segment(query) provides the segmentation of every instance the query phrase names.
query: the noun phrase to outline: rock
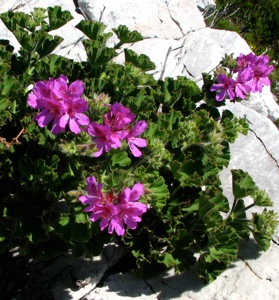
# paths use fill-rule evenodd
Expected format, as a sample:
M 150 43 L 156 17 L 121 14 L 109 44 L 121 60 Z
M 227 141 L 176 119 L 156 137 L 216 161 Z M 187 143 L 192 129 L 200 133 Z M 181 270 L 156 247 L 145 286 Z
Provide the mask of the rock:
M 111 29 L 125 23 L 131 30 L 138 30 L 144 37 L 149 38 L 179 39 L 188 32 L 194 30 L 205 27 L 205 24 L 201 15 L 198 10 L 194 0 L 149 0 L 133 1 L 121 0 L 117 1 L 111 0 L 78 0 L 79 5 L 85 14 L 92 20 L 98 21 L 100 20 L 107 25 L 109 29 Z
M 203 11 L 209 8 L 209 7 L 212 8 L 216 7 L 215 0 L 196 0 L 196 4 L 198 8 L 202 11 Z
M 274 209 L 279 213 L 279 149 L 279 132 L 277 128 L 271 120 L 255 111 L 239 103 L 234 103 L 228 102 L 225 107 L 235 114 L 236 117 L 244 117 L 247 119 L 250 129 L 247 136 L 241 135 L 239 137 L 231 146 L 231 158 L 229 166 L 221 172 L 220 177 L 223 183 L 224 194 L 230 199 L 232 199 L 231 175 L 229 169 L 241 169 L 249 173 L 258 186 L 260 188 L 267 191 L 274 204 Z
M 268 87 L 264 87 L 262 93 L 251 93 L 248 100 L 240 103 L 246 107 L 252 108 L 254 110 L 273 121 L 275 121 L 279 119 L 279 109 L 278 105 L 276 101 L 277 100 L 275 96 L 270 92 L 270 88 Z
M 273 245 L 267 253 L 261 254 L 253 241 L 250 241 L 242 251 L 239 258 L 234 264 L 233 268 L 229 269 L 218 277 L 214 282 L 209 285 L 205 285 L 202 280 L 197 279 L 194 268 L 181 274 L 175 274 L 171 271 L 159 274 L 154 277 L 141 280 L 133 274 L 117 274 L 109 276 L 105 281 L 103 287 L 95 289 L 86 296 L 83 300 L 88 300 L 93 299 L 98 300 L 121 299 L 150 300 L 156 299 L 165 300 L 171 299 L 184 300 L 227 300 L 252 299 L 256 300 L 267 299 L 277 299 L 279 296 L 279 285 L 278 280 L 279 274 L 277 266 L 273 263 L 278 260 L 278 247 Z

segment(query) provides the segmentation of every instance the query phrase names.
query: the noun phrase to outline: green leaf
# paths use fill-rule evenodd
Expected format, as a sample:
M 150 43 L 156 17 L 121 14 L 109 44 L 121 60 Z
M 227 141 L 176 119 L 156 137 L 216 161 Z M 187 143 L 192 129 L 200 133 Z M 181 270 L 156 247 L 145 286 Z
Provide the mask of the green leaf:
M 262 250 L 266 251 L 270 247 L 270 243 L 274 235 L 276 227 L 279 225 L 278 214 L 271 210 L 264 209 L 264 210 L 261 214 L 255 213 L 253 213 L 252 223 L 253 227 L 253 235 L 256 241 Z
M 233 192 L 235 199 L 238 199 L 243 198 L 250 195 L 256 187 L 255 183 L 251 177 L 248 173 L 241 170 L 231 170 L 233 178 Z
M 85 40 L 84 42 L 83 40 L 83 44 L 85 48 L 88 59 L 89 62 L 92 67 L 96 67 L 104 65 L 111 61 L 117 54 L 113 48 L 101 47 L 100 43 L 96 41 Z
M 36 48 L 37 53 L 39 54 L 41 58 L 48 55 L 56 49 L 59 44 L 63 41 L 63 38 L 58 36 L 54 36 L 48 35 L 47 36 L 43 36 L 38 43 L 38 45 Z
M 179 260 L 174 258 L 171 253 L 165 253 L 162 260 L 161 259 L 162 264 L 163 262 L 167 268 L 169 268 L 179 265 L 180 261 Z
M 49 26 L 48 31 L 54 30 L 59 28 L 64 25 L 68 22 L 73 19 L 73 17 L 69 11 L 62 11 L 62 10 L 60 6 L 57 6 L 53 7 L 49 7 L 47 8 L 49 20 Z
M 65 226 L 69 224 L 70 219 L 69 215 L 60 215 L 59 223 L 61 226 Z
M 138 32 L 134 30 L 135 31 L 130 31 L 127 26 L 123 25 L 121 25 L 116 28 L 112 29 L 117 36 L 119 38 L 120 42 L 117 47 L 118 47 L 123 44 L 128 43 L 134 43 L 140 41 L 144 39 L 142 35 Z
M 128 156 L 127 152 L 118 152 L 114 154 L 113 155 L 111 159 L 112 159 L 112 166 L 118 166 L 123 167 L 129 165 L 131 163 L 131 159 Z
M 98 41 L 104 46 L 106 41 L 114 34 L 110 33 L 104 33 L 104 29 L 105 31 L 106 27 L 107 26 L 100 22 L 85 20 L 83 20 L 77 24 L 76 27 L 77 28 L 83 32 L 88 38 L 94 41 Z
M 250 222 L 247 218 L 245 207 L 245 204 L 243 199 L 237 199 L 235 203 L 232 211 L 231 211 L 229 216 L 227 220 L 226 219 L 226 224 L 230 225 L 231 226 L 235 229 L 239 236 L 245 240 L 248 240 L 250 235 L 250 231 L 251 231 L 249 226 Z
M 124 49 L 125 58 L 125 62 L 128 63 L 130 62 L 131 63 L 135 66 L 143 70 L 144 71 L 154 70 L 156 68 L 155 64 L 151 61 L 149 57 L 144 54 L 141 54 L 139 55 L 132 50 L 130 49 Z
M 209 230 L 209 243 L 207 252 L 201 254 L 198 263 L 199 273 L 209 282 L 211 282 L 228 267 L 237 256 L 238 250 L 239 236 L 233 228 L 226 226 L 217 226 Z
M 3 87 L 4 85 L 2 92 L 1 90 L 2 95 L 6 95 L 5 96 L 9 95 L 11 90 L 15 89 L 18 90 L 19 86 L 19 84 L 16 78 L 8 76 L 5 76 L 3 80 Z
M 265 191 L 258 189 L 260 188 L 255 188 L 251 195 L 255 201 L 255 204 L 259 206 L 272 206 L 273 204 L 269 196 L 268 195 Z
M 0 103 L 0 114 L 2 110 L 3 111 L 12 104 L 11 103 L 9 100 L 10 99 L 1 98 Z
M 75 215 L 75 222 L 77 223 L 81 223 L 85 224 L 89 222 L 89 219 L 87 214 L 83 213 L 79 213 Z
M 169 196 L 169 191 L 167 186 L 163 177 L 159 177 L 155 179 L 155 180 L 151 178 L 148 179 L 149 183 L 148 190 L 150 190 L 150 196 L 149 194 L 150 202 L 151 204 L 159 211 L 163 209 L 166 204 L 167 199 Z
M 248 173 L 241 170 L 231 170 L 233 177 L 233 191 L 235 199 L 238 199 L 243 198 L 247 196 L 250 196 L 255 200 L 255 204 L 259 206 L 272 206 L 272 202 L 266 192 L 259 189 L 251 177 Z

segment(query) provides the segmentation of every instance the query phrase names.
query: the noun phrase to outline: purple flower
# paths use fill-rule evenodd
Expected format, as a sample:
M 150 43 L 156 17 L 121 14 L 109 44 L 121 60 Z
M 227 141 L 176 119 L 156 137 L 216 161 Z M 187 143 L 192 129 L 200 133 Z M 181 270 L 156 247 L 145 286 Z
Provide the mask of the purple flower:
M 248 82 L 253 78 L 254 74 L 253 70 L 250 68 L 246 68 L 239 72 L 237 77 L 235 81 L 235 93 L 236 97 L 238 97 L 242 99 L 245 99 L 248 93 L 249 94 L 251 90 L 251 88 L 248 83 Z
M 254 64 L 257 59 L 257 56 L 252 53 L 251 53 L 247 55 L 241 54 L 239 56 L 236 60 L 237 60 L 237 66 L 234 70 L 233 72 L 235 73 L 241 71 L 242 71 L 250 66 Z
M 104 152 L 108 152 L 111 148 L 115 149 L 121 147 L 121 140 L 126 140 L 132 153 L 136 157 L 142 156 L 142 152 L 138 148 L 138 147 L 142 148 L 147 146 L 147 143 L 145 139 L 137 137 L 139 135 L 143 133 L 147 126 L 147 123 L 144 121 L 137 121 L 134 126 L 131 124 L 134 120 L 137 117 L 129 111 L 131 110 L 116 102 L 110 106 L 110 111 L 104 115 L 103 120 L 103 124 L 99 124 L 95 122 L 90 123 L 90 124 L 87 128 L 87 133 L 93 137 L 93 140 L 96 144 L 98 151 L 94 153 L 94 157 L 98 157 Z
M 99 157 L 103 152 L 107 152 L 112 148 L 118 148 L 121 146 L 121 142 L 118 135 L 113 133 L 108 125 L 102 125 L 95 122 L 91 122 L 86 129 L 89 135 L 91 135 L 94 139 L 94 141 L 96 144 L 98 151 L 94 153 L 94 157 Z
M 230 100 L 234 100 L 236 95 L 235 94 L 235 83 L 233 79 L 228 77 L 227 76 L 223 74 L 219 74 L 217 77 L 217 81 L 220 83 L 214 84 L 210 87 L 210 91 L 216 91 L 220 93 L 217 93 L 216 98 L 217 101 L 223 101 L 227 95 L 229 96 Z
M 137 227 L 137 223 L 141 221 L 141 215 L 147 211 L 147 206 L 144 204 L 138 201 L 144 192 L 144 186 L 140 183 L 136 183 L 132 189 L 128 188 L 124 188 L 123 192 L 119 193 L 119 208 L 115 219 L 112 225 L 117 233 L 119 232 L 123 232 L 124 228 L 125 223 L 130 229 L 134 229 Z M 117 222 L 117 226 L 115 226 L 116 224 Z
M 120 104 L 116 102 L 112 104 L 110 108 L 110 112 L 104 115 L 104 124 L 108 125 L 111 127 L 112 131 L 120 131 L 122 130 L 136 118 L 135 114 L 131 113 L 129 108 L 127 108 Z
M 114 230 L 118 236 L 124 235 L 126 230 L 125 225 L 131 229 L 136 229 L 139 222 L 141 222 L 141 215 L 147 211 L 147 207 L 144 203 L 137 202 L 144 193 L 144 186 L 140 183 L 136 183 L 132 189 L 126 188 L 115 196 L 112 190 L 108 193 L 106 193 L 101 190 L 103 186 L 102 184 L 98 184 L 94 176 L 87 178 L 87 189 L 89 194 L 87 195 L 80 196 L 79 199 L 84 205 L 89 205 L 83 210 L 87 212 L 91 212 L 90 217 L 90 221 L 95 222 L 101 219 L 100 224 L 100 228 L 102 231 L 108 226 L 108 233 L 113 234 Z
M 89 124 L 90 120 L 84 113 L 88 108 L 88 105 L 86 101 L 80 97 L 85 89 L 82 81 L 78 80 L 74 82 L 68 87 L 67 80 L 67 76 L 61 75 L 56 79 L 51 78 L 47 81 L 39 81 L 34 84 L 33 92 L 28 95 L 27 102 L 32 108 L 39 109 L 40 111 L 34 118 L 40 127 L 44 127 L 52 122 L 51 132 L 55 135 L 66 130 L 66 127 L 69 123 L 69 130 L 76 134 L 80 133 L 80 125 L 85 126 Z
M 60 127 L 59 122 L 60 124 L 60 119 L 63 114 L 63 107 L 61 103 L 55 100 L 50 99 L 46 99 L 43 101 L 40 100 L 36 102 L 39 104 L 39 106 L 41 102 L 43 107 L 41 111 L 41 112 L 37 114 L 34 118 L 37 122 L 40 127 L 44 127 L 48 125 L 49 123 L 53 122 L 51 131 L 53 134 L 57 134 L 63 131 L 64 131 L 65 128 Z
M 60 126 L 64 129 L 69 122 L 69 127 L 71 131 L 77 134 L 79 133 L 81 129 L 80 129 L 79 125 L 87 125 L 90 123 L 90 119 L 84 114 L 82 113 L 85 112 L 88 108 L 88 103 L 81 98 L 77 98 L 79 99 L 73 99 L 72 101 L 68 101 L 64 110 L 64 114 L 63 115 L 60 119 Z
M 72 83 L 68 86 L 67 82 L 68 78 L 64 75 L 60 75 L 57 79 L 54 80 L 53 87 L 53 91 L 52 89 L 53 94 L 58 98 L 56 99 L 70 100 L 78 98 L 80 98 L 84 91 L 84 84 L 81 80 L 77 80 Z
M 211 86 L 210 91 L 217 91 L 220 93 L 216 95 L 216 101 L 223 101 L 227 94 L 232 101 L 236 97 L 243 99 L 245 99 L 250 92 L 262 92 L 262 86 L 270 86 L 270 81 L 268 77 L 274 68 L 272 65 L 268 65 L 269 61 L 269 57 L 266 55 L 257 56 L 253 53 L 247 54 L 249 55 L 240 54 L 237 59 L 237 65 L 233 72 L 238 74 L 235 82 L 230 78 L 222 74 L 218 75 L 217 79 L 219 83 Z
M 252 92 L 262 92 L 262 87 L 264 86 L 268 86 L 270 85 L 270 81 L 268 77 L 273 70 L 274 70 L 274 66 L 270 65 L 271 66 L 268 65 L 269 59 L 270 58 L 266 55 L 262 55 L 256 58 L 256 60 L 251 67 L 253 68 L 254 74 L 253 78 L 252 79 L 249 83 L 250 86 L 252 90 Z
M 89 212 L 94 210 L 96 205 L 102 201 L 102 196 L 103 198 L 102 191 L 103 184 L 97 182 L 94 176 L 93 176 L 86 178 L 87 185 L 88 195 L 84 195 L 79 197 L 79 200 L 85 205 L 90 205 L 84 209 L 86 210 L 84 211 Z
M 147 123 L 144 121 L 138 121 L 125 138 L 132 153 L 135 157 L 138 157 L 142 155 L 142 153 L 138 148 L 138 147 L 143 148 L 147 146 L 147 142 L 146 140 L 142 138 L 138 138 L 137 136 L 143 133 L 147 127 Z

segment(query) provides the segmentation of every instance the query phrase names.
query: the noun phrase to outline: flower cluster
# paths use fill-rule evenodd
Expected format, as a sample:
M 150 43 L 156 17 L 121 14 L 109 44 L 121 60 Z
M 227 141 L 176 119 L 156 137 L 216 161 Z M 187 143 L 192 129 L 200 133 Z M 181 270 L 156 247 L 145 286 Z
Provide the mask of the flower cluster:
M 76 80 L 68 86 L 68 77 L 61 75 L 55 79 L 51 78 L 47 81 L 39 81 L 34 84 L 33 92 L 28 95 L 27 103 L 33 108 L 41 110 L 34 118 L 40 127 L 44 127 L 52 122 L 52 127 L 51 132 L 56 135 L 57 134 L 65 131 L 67 124 L 68 124 L 71 131 L 77 135 L 80 131 L 80 125 L 87 125 L 91 122 L 88 117 L 83 113 L 88 109 L 88 104 L 81 96 L 84 90 L 84 83 L 80 80 Z
M 98 157 L 104 152 L 108 152 L 111 148 L 116 149 L 120 147 L 122 140 L 126 141 L 132 153 L 136 157 L 142 156 L 142 152 L 138 149 L 148 146 L 146 140 L 138 137 L 138 136 L 144 132 L 147 127 L 147 123 L 143 120 L 137 121 L 133 126 L 132 123 L 137 117 L 129 111 L 131 110 L 116 102 L 110 106 L 110 111 L 104 115 L 103 120 L 103 124 L 99 124 L 95 122 L 91 122 L 86 129 L 88 134 L 92 136 L 94 141 L 96 144 L 98 151 L 94 153 L 94 157 Z
M 86 178 L 87 184 L 88 195 L 83 195 L 78 198 L 85 205 L 89 205 L 83 210 L 86 212 L 91 212 L 90 219 L 93 223 L 101 218 L 100 227 L 102 231 L 107 227 L 110 234 L 114 231 L 120 236 L 125 235 L 125 224 L 131 229 L 136 229 L 138 222 L 141 222 L 141 215 L 147 211 L 147 206 L 144 204 L 138 201 L 144 192 L 144 186 L 140 183 L 136 183 L 132 189 L 127 188 L 115 195 L 112 190 L 108 193 L 102 192 L 103 184 L 97 182 L 94 176 Z
M 99 157 L 103 152 L 107 152 L 112 148 L 116 149 L 120 147 L 123 140 L 126 141 L 132 153 L 136 157 L 143 155 L 139 149 L 147 146 L 147 140 L 137 137 L 144 132 L 147 127 L 147 123 L 142 120 L 138 121 L 132 126 L 132 122 L 136 119 L 136 115 L 131 113 L 129 108 L 127 108 L 117 102 L 109 106 L 111 110 L 103 116 L 103 124 L 99 124 L 95 122 L 90 122 L 90 120 L 84 113 L 88 108 L 88 104 L 81 96 L 84 91 L 84 83 L 80 80 L 76 80 L 68 86 L 68 77 L 61 75 L 55 79 L 51 78 L 47 81 L 39 81 L 35 83 L 33 90 L 28 96 L 27 103 L 33 108 L 41 110 L 34 118 L 40 127 L 44 127 L 52 122 L 51 132 L 55 135 L 65 131 L 67 124 L 73 133 L 78 134 L 81 130 L 80 125 L 85 126 L 84 130 L 92 136 L 98 150 L 94 153 L 94 157 Z
M 268 65 L 269 61 L 269 57 L 267 55 L 263 55 L 257 56 L 252 53 L 247 55 L 241 54 L 237 59 L 237 65 L 233 72 L 234 73 L 238 73 L 235 80 L 229 77 L 224 74 L 218 74 L 217 79 L 218 83 L 212 85 L 209 91 L 214 91 L 218 92 L 216 96 L 216 101 L 222 101 L 228 96 L 231 101 L 237 98 L 245 99 L 247 95 L 251 92 L 262 92 L 262 86 L 270 86 L 270 81 L 268 77 L 274 68 L 272 65 Z

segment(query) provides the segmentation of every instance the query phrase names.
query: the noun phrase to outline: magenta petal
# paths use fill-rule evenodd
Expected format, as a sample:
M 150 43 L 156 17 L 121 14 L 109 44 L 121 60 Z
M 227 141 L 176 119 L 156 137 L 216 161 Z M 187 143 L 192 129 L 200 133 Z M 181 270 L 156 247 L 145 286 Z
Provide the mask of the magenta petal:
M 217 91 L 221 89 L 222 89 L 223 85 L 224 84 L 214 84 L 210 87 L 210 91 L 215 92 L 213 91 Z
M 69 116 L 68 114 L 65 114 L 59 118 L 59 126 L 63 128 L 65 128 L 68 122 L 70 117 Z
M 101 220 L 99 225 L 100 225 L 101 230 L 103 231 L 109 224 L 109 219 L 107 218 L 105 218 Z
M 75 119 L 76 118 L 70 118 L 69 123 L 69 127 L 72 132 L 76 134 L 77 134 L 81 131 L 79 126 Z
M 137 222 L 131 218 L 127 217 L 124 221 L 127 226 L 131 229 L 135 229 L 137 226 Z
M 64 131 L 64 128 L 60 127 L 59 124 L 60 123 L 54 122 L 52 127 L 51 129 L 51 133 L 55 135 L 56 135 Z
M 36 95 L 32 93 L 31 92 L 28 96 L 27 101 L 28 105 L 32 107 L 32 108 L 41 109 L 45 107 L 41 104 L 41 103 Z
M 50 97 L 51 90 L 50 90 L 49 86 L 49 82 L 47 81 L 38 81 L 34 86 L 34 90 L 33 88 L 34 93 L 39 97 L 37 98 L 45 98 L 45 99 Z
M 235 93 L 231 90 L 228 89 L 227 92 L 229 96 L 230 100 L 234 100 L 235 98 Z
M 133 208 L 137 210 L 137 214 L 141 214 L 146 212 L 147 210 L 147 205 L 140 202 L 136 202 L 132 203 Z
M 91 177 L 87 177 L 86 181 L 87 183 L 87 187 L 88 193 L 97 198 L 100 198 L 102 195 L 102 190 L 103 184 L 97 182 L 95 177 L 93 176 L 89 176 Z
M 103 213 L 103 211 L 98 211 L 96 212 L 97 211 L 93 212 L 90 216 L 90 220 L 93 222 L 94 222 L 101 218 Z M 107 223 L 105 226 L 106 219 L 108 224 L 108 219 L 106 218 L 104 219 L 102 219 L 100 223 L 102 223 L 103 227 L 104 225 L 103 229 L 102 229 L 102 226 L 101 229 L 103 230 L 107 225 Z
M 81 80 L 78 80 L 74 81 L 74 82 L 70 84 L 68 91 L 71 96 L 75 97 L 79 97 L 83 94 L 84 90 L 84 84 Z
M 147 146 L 147 141 L 145 139 L 141 138 L 133 138 L 132 141 L 132 143 L 139 147 L 143 148 Z
M 80 200 L 82 204 L 86 205 L 90 203 L 90 198 L 89 200 L 88 196 L 83 195 L 78 198 L 79 200 L 79 202 Z
M 90 119 L 84 114 L 80 113 L 76 113 L 75 116 L 77 120 L 77 122 L 81 125 L 88 125 L 90 123 Z
M 101 156 L 101 155 L 103 152 L 103 148 L 99 148 L 101 149 L 97 149 L 100 151 L 94 152 L 93 157 L 97 157 Z
M 144 188 L 143 184 L 139 183 L 136 183 L 132 189 L 130 194 L 129 201 L 135 201 L 139 200 L 139 199 L 144 193 Z
M 220 93 L 219 92 L 216 96 L 216 100 L 219 101 L 223 101 L 225 97 L 226 93 L 226 91 L 225 90 L 221 90 Z
M 117 219 L 112 219 L 109 225 L 108 231 L 111 235 L 115 229 L 115 233 L 116 232 L 118 236 L 121 236 L 125 234 L 125 230 L 124 225 L 122 219 L 121 221 Z
M 143 154 L 142 153 L 132 142 L 128 142 L 129 147 L 132 153 L 135 157 L 139 157 Z
M 36 115 L 34 119 L 36 120 L 39 126 L 40 127 L 44 127 L 48 125 L 53 119 L 54 118 L 54 114 L 49 112 L 49 110 L 47 109 L 45 109 L 40 112 L 40 113 Z
M 72 107 L 73 111 L 78 112 L 76 113 L 81 113 L 86 111 L 88 108 L 88 104 L 84 99 L 80 98 L 76 99 L 73 99 L 72 102 Z
M 143 133 L 147 127 L 147 123 L 145 121 L 141 120 L 137 122 L 134 127 L 131 131 L 129 135 L 132 136 L 137 136 Z
M 65 99 L 67 94 L 68 86 L 66 81 L 66 77 L 65 76 L 61 76 L 54 80 L 53 88 L 52 92 L 60 99 Z

